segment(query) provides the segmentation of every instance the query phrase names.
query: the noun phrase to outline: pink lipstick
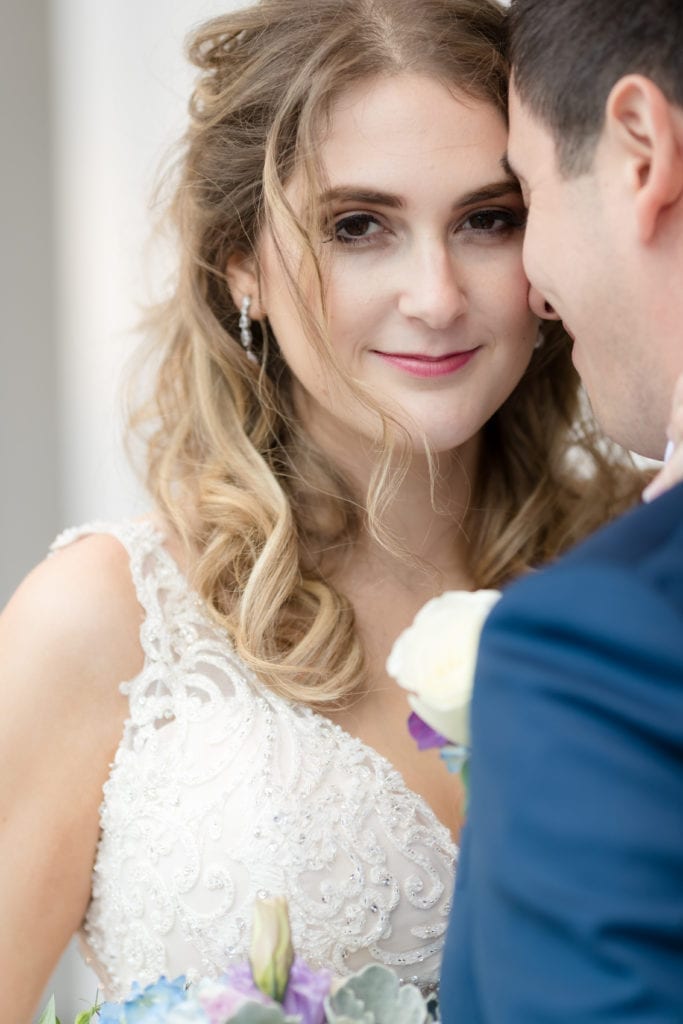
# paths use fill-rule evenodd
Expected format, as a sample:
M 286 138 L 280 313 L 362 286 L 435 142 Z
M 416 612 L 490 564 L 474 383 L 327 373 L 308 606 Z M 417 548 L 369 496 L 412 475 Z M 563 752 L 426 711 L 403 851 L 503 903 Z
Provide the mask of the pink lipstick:
M 478 347 L 468 351 L 452 353 L 437 357 L 418 354 L 406 354 L 390 353 L 374 350 L 376 355 L 401 370 L 417 377 L 430 378 L 445 376 L 453 373 L 466 366 L 479 350 Z

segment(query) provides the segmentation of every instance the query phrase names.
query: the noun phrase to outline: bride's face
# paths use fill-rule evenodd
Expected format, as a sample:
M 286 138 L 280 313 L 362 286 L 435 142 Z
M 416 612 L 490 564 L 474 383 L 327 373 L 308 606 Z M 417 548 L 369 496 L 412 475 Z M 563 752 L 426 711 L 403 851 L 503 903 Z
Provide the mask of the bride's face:
M 360 382 L 407 427 L 417 450 L 424 434 L 435 452 L 454 449 L 470 441 L 515 388 L 529 363 L 539 324 L 528 307 L 528 286 L 521 263 L 524 209 L 517 184 L 500 168 L 507 141 L 505 121 L 493 105 L 455 94 L 434 79 L 408 75 L 376 78 L 344 93 L 334 105 L 320 151 L 326 182 L 325 193 L 318 198 L 321 220 L 326 227 L 321 257 L 325 280 L 328 335 L 344 374 Z M 260 250 L 261 304 L 296 382 L 298 406 L 309 430 L 323 443 L 347 449 L 358 437 L 376 438 L 380 419 L 346 391 L 310 342 L 303 327 L 299 301 L 293 297 L 272 233 L 265 233 Z M 300 253 L 291 242 L 285 243 L 285 259 L 298 278 L 314 312 L 320 308 L 313 280 L 307 283 Z M 295 176 L 287 188 L 294 207 L 301 202 L 301 181 Z

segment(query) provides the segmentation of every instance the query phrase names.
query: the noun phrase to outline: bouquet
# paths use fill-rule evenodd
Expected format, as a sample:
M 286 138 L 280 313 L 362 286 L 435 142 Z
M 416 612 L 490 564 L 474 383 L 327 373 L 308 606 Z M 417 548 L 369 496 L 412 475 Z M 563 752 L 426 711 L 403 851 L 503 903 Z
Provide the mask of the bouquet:
M 103 1002 L 78 1015 L 74 1024 L 355 1024 L 422 1024 L 439 1019 L 435 999 L 428 1004 L 414 985 L 400 983 L 393 971 L 380 965 L 369 965 L 348 978 L 335 980 L 328 970 L 313 970 L 295 955 L 292 947 L 287 905 L 283 898 L 256 902 L 249 961 L 229 967 L 219 980 L 205 979 L 188 986 L 183 976 L 170 981 L 164 977 L 143 989 L 137 984 L 128 999 L 120 1003 Z M 58 1024 L 53 997 L 36 1024 Z
M 402 632 L 394 644 L 387 663 L 387 672 L 410 693 L 409 700 L 412 711 L 408 724 L 410 732 L 421 750 L 438 746 L 449 770 L 462 773 L 464 783 L 467 788 L 467 768 L 470 752 L 469 715 L 480 635 L 487 616 L 502 594 L 497 590 L 479 590 L 474 592 L 456 591 L 447 592 L 428 602 L 418 613 L 412 625 Z

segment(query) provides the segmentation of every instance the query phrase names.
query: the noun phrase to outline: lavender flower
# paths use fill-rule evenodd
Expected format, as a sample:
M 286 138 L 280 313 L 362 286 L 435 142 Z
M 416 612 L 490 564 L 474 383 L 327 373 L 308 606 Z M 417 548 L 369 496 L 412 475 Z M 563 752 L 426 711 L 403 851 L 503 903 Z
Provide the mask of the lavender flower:
M 299 1016 L 302 1024 L 324 1024 L 325 1019 L 324 1002 L 330 991 L 332 979 L 332 973 L 325 969 L 313 970 L 301 959 L 296 956 L 291 969 L 288 984 L 283 1002 L 283 1009 L 287 1015 Z
M 273 1005 L 273 1000 L 261 991 L 254 980 L 251 967 L 248 962 L 239 962 L 228 967 L 221 979 L 222 985 L 237 994 L 241 994 L 245 998 L 266 1005 Z

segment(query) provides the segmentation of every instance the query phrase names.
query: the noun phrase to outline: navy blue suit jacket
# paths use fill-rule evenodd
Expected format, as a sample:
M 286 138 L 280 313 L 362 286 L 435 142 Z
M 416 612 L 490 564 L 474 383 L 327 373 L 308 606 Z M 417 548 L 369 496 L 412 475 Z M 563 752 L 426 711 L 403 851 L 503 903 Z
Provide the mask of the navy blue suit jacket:
M 442 974 L 442 1011 L 445 1024 L 550 1024 L 576 1021 L 582 1024 L 683 1023 L 683 484 L 649 505 L 640 507 L 604 529 L 553 566 L 513 584 L 491 614 L 483 632 L 473 700 L 470 810 L 465 830 Z

